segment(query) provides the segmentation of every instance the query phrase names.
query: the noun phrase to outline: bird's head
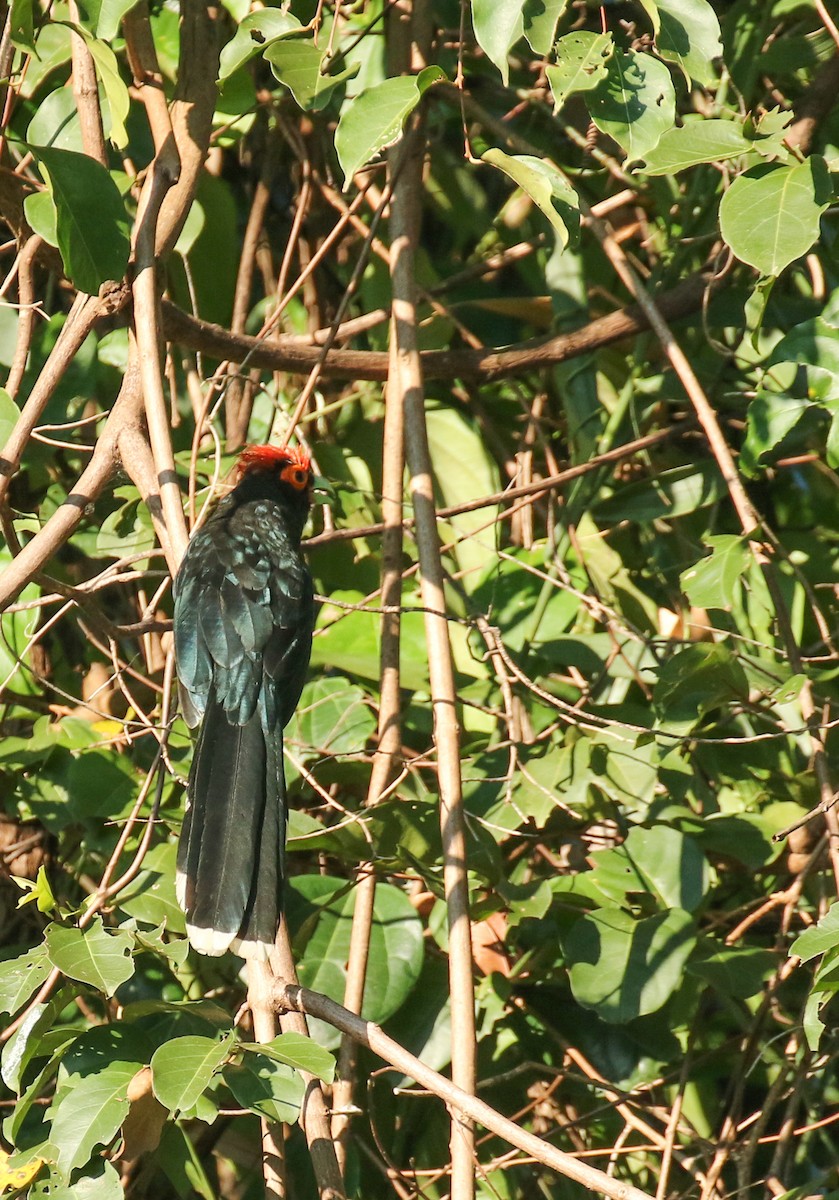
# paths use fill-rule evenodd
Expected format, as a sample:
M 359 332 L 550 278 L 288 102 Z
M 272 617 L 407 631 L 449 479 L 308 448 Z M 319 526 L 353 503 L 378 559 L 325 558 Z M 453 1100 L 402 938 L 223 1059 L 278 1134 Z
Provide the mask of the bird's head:
M 268 500 L 278 505 L 284 514 L 285 526 L 296 541 L 300 539 L 310 512 L 314 480 L 309 457 L 301 448 L 250 445 L 243 450 L 238 460 L 236 474 L 237 482 L 231 496 L 235 504 L 258 500 Z
M 265 445 L 249 445 L 243 450 L 238 460 L 237 469 L 239 482 L 254 475 L 267 475 L 278 484 L 308 499 L 313 480 L 310 458 L 300 447 L 276 447 Z

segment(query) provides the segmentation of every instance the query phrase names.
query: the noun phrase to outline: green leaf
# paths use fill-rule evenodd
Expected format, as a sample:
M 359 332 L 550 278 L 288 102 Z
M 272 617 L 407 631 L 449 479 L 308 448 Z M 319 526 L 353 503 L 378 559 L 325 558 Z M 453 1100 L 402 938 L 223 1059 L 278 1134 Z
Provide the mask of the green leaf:
M 596 504 L 593 509 L 593 514 L 598 522 L 628 521 L 649 522 L 659 518 L 670 519 L 689 514 L 715 503 L 726 494 L 725 484 L 715 463 L 705 462 L 695 465 L 691 463 L 669 469 L 659 470 L 653 477 L 640 479 L 618 489 L 614 495 Z
M 777 859 L 782 848 L 773 841 L 773 835 L 804 814 L 802 808 L 789 800 L 768 805 L 759 812 L 713 813 L 704 818 L 702 827 L 697 836 L 704 848 L 712 854 L 743 863 L 753 872 Z
M 80 123 L 74 95 L 70 89 L 58 88 L 48 94 L 37 108 L 26 130 L 27 143 L 80 152 L 84 149 Z M 26 198 L 25 203 L 32 200 L 38 193 L 34 193 Z
M 287 897 L 289 922 L 297 949 L 301 938 L 305 939 L 298 971 L 301 984 L 339 999 L 343 997 L 356 892 L 346 881 L 319 875 L 302 875 L 290 878 Z M 389 884 L 378 883 L 376 889 L 368 971 L 362 1014 L 366 1019 L 381 1023 L 404 1003 L 418 979 L 423 959 L 423 940 L 422 925 L 412 905 L 403 892 Z M 330 1047 L 336 1046 L 340 1036 L 327 1028 L 324 1036 L 317 1039 Z
M 680 985 L 684 968 L 696 942 L 694 923 L 689 914 L 677 909 L 638 921 L 620 908 L 601 908 L 577 921 L 566 940 L 565 947 L 572 991 L 578 1003 L 597 1012 L 602 1019 L 611 1023 L 623 1023 L 659 1010 Z
M 512 156 L 494 147 L 482 154 L 482 160 L 500 169 L 527 193 L 551 223 L 557 235 L 559 245 L 564 248 L 570 244 L 576 244 L 579 233 L 579 203 L 576 191 L 549 163 L 535 157 L 524 155 Z
M 57 209 L 57 232 L 58 244 L 67 275 L 80 290 L 95 296 L 103 282 L 122 279 L 126 271 L 129 252 L 129 224 L 123 200 L 112 178 L 102 165 L 85 154 L 48 147 L 30 146 L 48 181 L 48 185 Z
M 729 609 L 736 598 L 736 590 L 741 577 L 752 559 L 746 538 L 733 535 L 709 535 L 703 540 L 711 549 L 711 554 L 683 572 L 680 577 L 681 586 L 692 605 L 704 608 L 716 608 Z
M 202 1158 L 195 1146 L 187 1128 L 183 1123 L 166 1122 L 161 1137 L 158 1160 L 161 1169 L 172 1184 L 176 1194 L 183 1200 L 193 1200 L 194 1195 L 206 1200 L 218 1200 L 217 1188 L 211 1185 L 206 1173 Z
M 289 13 L 272 8 L 268 8 L 246 15 L 238 26 L 234 37 L 221 50 L 219 69 L 219 81 L 225 80 L 250 59 L 262 53 L 275 42 L 294 33 L 300 33 L 303 29 L 301 23 Z
M 73 1200 L 123 1200 L 125 1195 L 120 1176 L 115 1167 L 109 1161 L 99 1161 L 93 1160 L 82 1177 L 74 1181 L 72 1188 Z M 52 1200 L 56 1200 L 55 1193 L 51 1192 Z
M 591 90 L 606 79 L 608 62 L 615 49 L 611 33 L 598 34 L 587 31 L 579 31 L 562 36 L 556 43 L 557 63 L 545 69 L 554 99 L 554 110 L 558 112 L 569 95 Z
M 138 498 L 134 498 L 111 513 L 101 522 L 96 538 L 96 553 L 105 557 L 119 558 L 125 555 L 136 554 L 147 550 L 151 551 L 156 546 L 156 537 L 147 506 Z
M 98 915 L 86 929 L 64 927 L 54 924 L 47 927 L 44 940 L 51 964 L 68 977 L 91 985 L 109 997 L 134 974 L 134 964 L 131 957 L 132 939 L 127 933 L 106 931 Z
M 724 161 L 741 156 L 753 149 L 753 144 L 745 135 L 740 125 L 734 121 L 715 118 L 689 120 L 682 126 L 667 130 L 654 148 L 644 155 L 643 173 L 652 176 L 670 175 L 701 163 L 712 163 Z
M 0 364 L 7 367 L 12 365 L 17 345 L 19 325 L 19 314 L 14 306 L 0 302 Z M 19 415 L 19 410 L 6 389 L 0 387 L 0 446 L 4 445 Z
M 815 409 L 811 400 L 796 399 L 787 395 L 780 395 L 759 387 L 757 395 L 749 406 L 746 424 L 746 435 L 743 442 L 740 460 L 741 468 L 746 475 L 756 475 L 765 464 L 773 457 L 772 453 L 799 424 L 806 415 Z
M 0 963 L 0 1012 L 12 1015 L 39 989 L 49 975 L 51 967 L 47 958 L 45 946 L 42 944 L 33 948 L 23 955 Z
M 650 828 L 634 826 L 621 846 L 592 854 L 594 883 L 611 899 L 622 902 L 628 893 L 642 891 L 648 892 L 659 899 L 662 906 L 693 912 L 700 906 L 709 888 L 709 870 L 707 860 L 695 840 L 668 826 L 658 824 Z
M 713 64 L 723 53 L 719 22 L 709 0 L 640 0 L 651 19 L 655 34 L 655 46 L 658 53 L 665 60 L 679 64 L 688 82 L 692 79 L 698 83 L 710 87 L 717 82 L 718 76 Z
M 679 651 L 664 663 L 654 690 L 654 705 L 665 722 L 696 721 L 708 711 L 734 699 L 746 700 L 749 691 L 748 682 L 744 670 L 728 648 L 721 644 L 698 643 Z
M 43 238 L 50 245 L 58 249 L 58 235 L 57 228 L 58 212 L 51 193 L 46 191 L 33 193 L 26 197 L 24 201 L 24 214 L 33 231 Z
M 556 29 L 559 19 L 568 5 L 568 0 L 524 0 L 523 11 L 524 34 L 534 53 L 543 57 L 549 55 L 553 47 Z
M 696 961 L 691 961 L 687 967 L 688 972 L 704 980 L 722 995 L 744 1000 L 759 994 L 777 966 L 777 957 L 774 952 L 755 947 L 739 947 L 727 946 L 708 938 L 702 949 L 706 956 Z
M 839 402 L 839 327 L 830 320 L 820 316 L 795 326 L 775 346 L 767 362 L 767 369 L 771 376 L 771 367 L 784 363 L 794 364 L 801 372 L 800 378 L 804 385 L 803 391 L 809 401 L 829 405 Z
M 158 1100 L 176 1116 L 192 1109 L 230 1053 L 234 1038 L 232 1034 L 221 1040 L 195 1036 L 176 1037 L 161 1046 L 152 1057 L 153 1090 Z
M 810 993 L 807 999 L 803 1019 L 803 1027 L 809 1048 L 814 1052 L 818 1050 L 822 1034 L 826 1027 L 820 1016 L 820 1008 L 830 997 L 830 993 L 815 990 Z
M 38 616 L 31 610 L 0 614 L 0 682 L 5 686 L 11 685 L 27 695 L 37 690 L 37 683 L 22 665 L 27 662 L 30 642 L 39 622 Z M 17 598 L 23 601 L 35 599 L 40 595 L 40 587 L 30 582 Z M 6 567 L 11 561 L 11 552 L 4 546 L 0 545 L 0 567 Z M 3 404 L 0 408 L 0 415 L 5 415 L 9 421 L 12 415 L 11 408 Z
M 42 864 L 38 869 L 35 881 L 11 874 L 11 878 L 25 894 L 18 900 L 17 907 L 19 909 L 30 903 L 35 903 L 38 910 L 43 913 L 52 912 L 56 907 L 56 901 L 45 869 Z
M 144 858 L 142 870 L 115 899 L 119 908 L 137 920 L 156 926 L 164 923 L 168 932 L 184 933 L 186 926 L 183 911 L 176 898 L 174 882 L 177 848 L 174 842 L 166 842 L 152 848 Z
M 795 939 L 790 948 L 790 954 L 799 957 L 804 963 L 839 946 L 839 902 L 835 902 L 819 921 L 817 925 L 806 930 Z
M 58 1167 L 67 1173 L 87 1163 L 97 1145 L 107 1145 L 113 1139 L 128 1113 L 129 1105 L 127 1097 L 128 1086 L 138 1069 L 134 1064 L 112 1063 L 84 1078 L 76 1079 L 72 1091 L 62 1091 L 53 1102 L 48 1114 L 52 1119 L 52 1136 L 58 1148 Z
M 675 93 L 669 71 L 662 62 L 644 53 L 615 51 L 608 61 L 605 76 L 587 96 L 591 117 L 598 129 L 612 137 L 626 152 L 629 161 L 644 158 L 657 144 L 661 137 L 675 123 Z
M 314 679 L 305 686 L 290 733 L 291 740 L 301 744 L 294 747 L 295 751 L 318 755 L 358 754 L 364 751 L 367 742 L 375 734 L 376 722 L 363 690 L 346 679 L 332 676 Z
M 107 1025 L 92 1029 L 74 1042 L 63 1055 L 55 1097 L 49 1112 L 52 1122 L 51 1137 L 58 1150 L 58 1167 L 66 1174 L 88 1163 L 96 1146 L 109 1144 L 126 1118 L 129 1107 L 127 1093 L 130 1082 L 146 1062 L 146 1046 L 135 1030 L 117 1025 Z
M 419 102 L 425 91 L 434 83 L 446 77 L 444 73 L 437 65 L 424 68 L 418 75 L 386 79 L 373 87 L 366 89 L 346 105 L 341 115 L 335 135 L 335 148 L 345 179 L 345 190 L 349 186 L 356 171 L 369 162 L 383 149 L 397 142 L 401 136 L 405 121 Z
M 223 1070 L 224 1079 L 239 1104 L 272 1121 L 292 1124 L 298 1119 L 305 1092 L 305 1083 L 297 1071 L 262 1053 L 251 1053 L 246 1055 L 241 1065 L 229 1065 Z M 243 1048 L 259 1050 L 244 1043 Z
M 524 34 L 524 20 L 523 16 L 524 0 L 472 0 L 472 22 L 476 40 L 483 51 L 499 70 L 505 87 L 509 82 L 509 67 L 508 56 L 511 48 Z
M 342 71 L 329 75 L 321 73 L 326 57 L 311 41 L 290 40 L 274 41 L 265 53 L 265 57 L 278 81 L 291 92 L 302 109 L 317 111 L 325 107 L 337 87 L 358 73 L 359 64 L 354 63 Z
M 135 6 L 136 0 L 101 0 L 95 28 L 96 36 L 108 44 L 117 36 L 121 22 L 126 13 Z
M 35 52 L 34 37 L 34 23 L 33 0 L 11 0 L 10 10 L 9 31 L 12 42 L 19 49 L 31 53 Z
M 255 1051 L 289 1067 L 314 1075 L 328 1083 L 333 1083 L 335 1071 L 335 1057 L 308 1036 L 291 1031 L 279 1035 L 269 1043 L 242 1043 L 242 1050 Z
M 95 64 L 97 74 L 101 82 L 105 98 L 110 114 L 110 127 L 109 138 L 117 149 L 121 149 L 128 145 L 128 134 L 124 125 L 129 113 L 130 101 L 128 89 L 120 74 L 116 56 L 110 46 L 104 41 L 90 36 L 82 30 L 82 34 Z
M 0 447 L 4 447 L 20 416 L 20 411 L 14 401 L 5 389 L 0 388 Z
M 498 469 L 478 425 L 471 416 L 450 406 L 429 401 L 425 408 L 429 443 L 437 486 L 443 506 L 454 507 L 476 496 L 491 494 L 501 489 Z M 454 553 L 460 568 L 466 575 L 465 586 L 469 588 L 473 580 L 485 572 L 488 552 L 494 551 L 494 536 L 479 535 L 498 510 L 494 507 L 450 517 L 441 529 L 452 529 L 456 546 Z M 461 671 L 475 673 L 474 666 L 470 668 L 467 662 L 460 660 L 455 663 Z M 457 640 L 453 628 L 449 633 L 457 655 Z M 403 618 L 403 627 L 409 627 L 411 622 Z
M 720 227 L 723 237 L 737 258 L 755 268 L 764 276 L 775 276 L 807 252 L 818 239 L 821 215 L 830 201 L 830 187 L 826 164 L 823 158 L 814 154 L 804 162 L 791 166 L 780 164 L 762 164 L 749 170 L 735 179 L 723 197 L 720 207 Z

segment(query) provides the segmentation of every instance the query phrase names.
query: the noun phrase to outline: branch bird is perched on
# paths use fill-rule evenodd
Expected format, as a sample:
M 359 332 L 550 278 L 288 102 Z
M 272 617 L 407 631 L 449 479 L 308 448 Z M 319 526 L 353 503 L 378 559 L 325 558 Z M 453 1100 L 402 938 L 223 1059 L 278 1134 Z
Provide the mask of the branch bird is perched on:
M 286 809 L 282 733 L 298 703 L 310 657 L 314 609 L 312 581 L 299 547 L 311 502 L 312 473 L 308 456 L 300 450 L 254 446 L 244 449 L 238 464 L 238 482 L 190 541 L 175 581 L 174 638 L 182 708 L 189 726 L 200 725 L 187 791 L 187 810 L 178 850 L 177 889 L 192 945 L 203 954 L 220 955 L 229 948 L 244 956 L 265 956 L 274 942 L 282 906 Z

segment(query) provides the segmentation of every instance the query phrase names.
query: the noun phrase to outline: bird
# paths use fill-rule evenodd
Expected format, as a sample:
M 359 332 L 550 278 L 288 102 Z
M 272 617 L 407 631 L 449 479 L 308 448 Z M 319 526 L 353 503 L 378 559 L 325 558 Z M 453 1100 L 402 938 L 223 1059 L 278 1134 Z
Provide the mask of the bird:
M 176 894 L 185 913 L 188 941 L 201 954 L 219 956 L 229 949 L 245 958 L 267 958 L 279 925 L 283 899 L 286 805 L 282 734 L 298 704 L 309 665 L 314 619 L 313 583 L 299 546 L 312 502 L 313 476 L 309 457 L 302 449 L 255 445 L 244 448 L 237 462 L 237 482 L 190 540 L 174 581 L 174 643 L 181 709 L 189 726 L 199 727 L 187 787 L 187 806 L 177 853 Z

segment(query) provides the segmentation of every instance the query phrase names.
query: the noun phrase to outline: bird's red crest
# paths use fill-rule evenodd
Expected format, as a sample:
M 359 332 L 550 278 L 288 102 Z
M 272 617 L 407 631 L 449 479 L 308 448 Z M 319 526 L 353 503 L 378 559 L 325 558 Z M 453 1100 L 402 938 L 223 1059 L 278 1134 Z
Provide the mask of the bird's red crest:
M 240 479 L 253 470 L 271 470 L 280 473 L 287 467 L 294 467 L 311 472 L 310 456 L 301 447 L 276 447 L 268 445 L 248 445 L 241 453 L 237 466 Z

